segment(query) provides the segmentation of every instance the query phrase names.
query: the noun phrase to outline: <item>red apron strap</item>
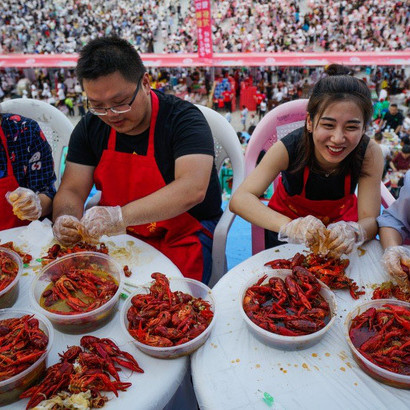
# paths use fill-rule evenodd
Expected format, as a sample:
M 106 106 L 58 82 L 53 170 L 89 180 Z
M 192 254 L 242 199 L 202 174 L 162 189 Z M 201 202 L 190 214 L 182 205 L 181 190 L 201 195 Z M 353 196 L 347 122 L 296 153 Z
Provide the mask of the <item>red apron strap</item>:
M 310 172 L 308 167 L 306 165 L 304 169 L 303 180 L 303 187 L 302 191 L 300 195 L 303 197 L 306 197 L 306 185 L 309 175 Z
M 8 149 L 6 137 L 0 124 L 0 138 L 6 154 L 7 162 L 7 176 L 9 176 L 13 175 L 12 164 Z
M 115 129 L 111 128 L 110 131 L 108 143 L 107 148 L 108 150 L 115 151 L 116 145 L 116 133 Z
M 350 173 L 345 176 L 344 185 L 344 195 L 346 196 L 350 194 L 351 182 L 351 175 Z

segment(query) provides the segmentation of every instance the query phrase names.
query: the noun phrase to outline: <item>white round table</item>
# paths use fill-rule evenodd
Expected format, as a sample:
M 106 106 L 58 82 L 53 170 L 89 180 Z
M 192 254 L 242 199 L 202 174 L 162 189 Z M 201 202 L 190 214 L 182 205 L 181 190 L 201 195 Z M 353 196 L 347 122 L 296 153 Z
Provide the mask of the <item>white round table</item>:
M 138 362 L 144 373 L 132 373 L 124 368 L 119 374 L 122 381 L 131 382 L 132 386 L 126 392 L 119 392 L 119 398 L 110 393 L 106 393 L 111 399 L 107 402 L 104 408 L 111 409 L 162 409 L 171 400 L 184 378 L 188 365 L 188 357 L 183 357 L 171 360 L 162 360 L 151 357 L 139 351 L 132 342 L 128 342 L 121 326 L 118 311 L 108 324 L 97 330 L 89 333 L 98 337 L 111 338 L 122 349 L 132 354 Z M 126 282 L 140 284 L 152 281 L 150 274 L 157 271 L 163 273 L 170 277 L 182 277 L 180 271 L 168 258 L 151 246 L 129 235 L 122 235 L 103 239 L 112 251 L 112 255 L 121 265 L 128 264 L 133 274 Z M 39 272 L 39 263 L 34 260 L 46 254 L 52 237 L 51 228 L 43 223 L 35 222 L 28 226 L 0 231 L 0 244 L 11 240 L 20 248 L 33 256 L 33 260 L 30 265 L 35 267 L 24 269 L 25 275 L 21 277 L 20 284 L 19 297 L 13 308 L 33 309 L 28 296 L 31 282 L 35 274 Z M 79 345 L 82 335 L 65 334 L 55 330 L 55 334 L 53 346 L 48 358 L 48 366 L 59 361 L 58 353 L 65 351 L 68 346 Z M 25 408 L 28 398 L 4 407 L 10 409 Z M 120 301 L 119 311 L 124 302 Z M 133 291 L 131 286 L 124 286 Z M 123 251 L 118 250 L 123 247 Z
M 268 404 L 263 400 L 265 391 L 275 400 L 270 408 L 283 409 L 396 409 L 408 409 L 410 402 L 410 392 L 385 385 L 375 380 L 362 371 L 354 360 L 344 336 L 343 325 L 348 311 L 361 302 L 371 299 L 372 289 L 371 285 L 387 280 L 387 275 L 382 269 L 380 262 L 382 249 L 378 241 L 372 241 L 364 246 L 366 253 L 360 257 L 357 253 L 349 255 L 350 265 L 347 271 L 349 276 L 360 286 L 365 286 L 366 294 L 358 300 L 353 300 L 347 290 L 335 290 L 338 308 L 337 319 L 332 328 L 319 343 L 308 349 L 300 351 L 283 351 L 264 345 L 250 333 L 239 311 L 239 293 L 241 288 L 254 275 L 271 269 L 263 264 L 274 259 L 291 257 L 304 249 L 297 245 L 285 245 L 264 251 L 252 257 L 233 268 L 219 281 L 213 289 L 219 316 L 211 335 L 206 344 L 191 356 L 191 368 L 195 392 L 201 409 L 269 409 Z

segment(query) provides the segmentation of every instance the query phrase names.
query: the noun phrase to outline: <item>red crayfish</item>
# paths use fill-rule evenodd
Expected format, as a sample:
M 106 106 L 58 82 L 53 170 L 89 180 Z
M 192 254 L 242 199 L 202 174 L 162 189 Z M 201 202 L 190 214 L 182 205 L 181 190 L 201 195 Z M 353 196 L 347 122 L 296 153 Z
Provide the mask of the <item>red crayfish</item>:
M 95 309 L 108 302 L 118 290 L 118 284 L 115 278 L 106 272 L 101 271 L 89 268 L 79 268 L 71 267 L 67 272 L 51 276 L 52 282 L 42 294 L 40 301 L 41 306 L 51 312 L 62 314 L 75 314 L 81 312 L 87 312 Z M 61 302 L 63 300 L 65 308 L 62 311 Z M 53 306 L 59 306 L 58 309 Z
M 325 327 L 330 317 L 331 311 L 328 303 L 320 293 L 321 286 L 316 277 L 303 267 L 294 266 L 291 273 L 283 280 L 278 277 L 272 277 L 266 282 L 268 275 L 264 275 L 253 285 L 246 290 L 243 302 L 243 308 L 248 317 L 261 328 L 274 333 L 287 336 L 300 336 L 316 332 Z
M 168 278 L 163 274 L 156 272 L 150 276 L 155 280 L 151 285 L 149 294 L 140 294 L 133 297 L 131 301 L 132 305 L 127 313 L 127 318 L 129 323 L 128 330 L 133 337 L 145 344 L 158 347 L 168 347 L 182 344 L 199 336 L 209 325 L 213 318 L 213 314 L 210 303 L 200 298 L 196 298 L 186 293 L 179 291 L 172 292 L 170 288 Z
M 335 259 L 320 256 L 312 253 L 306 256 L 297 252 L 292 259 L 278 259 L 267 262 L 264 266 L 269 266 L 275 269 L 291 269 L 296 266 L 301 266 L 305 268 L 321 281 L 327 285 L 332 289 L 340 289 L 349 288 L 350 294 L 354 299 L 358 299 L 365 291 L 359 291 L 359 287 L 353 280 L 346 276 L 346 272 L 345 271 L 349 264 L 349 259 Z
M 48 336 L 40 329 L 38 320 L 31 315 L 26 315 L 19 318 L 15 318 L 5 319 L 0 321 L 0 381 L 6 380 L 30 367 L 34 363 L 45 353 L 48 342 Z
M 69 254 L 88 251 L 99 252 L 99 253 L 108 254 L 108 249 L 104 243 L 100 243 L 99 245 L 95 245 L 89 244 L 85 242 L 79 242 L 74 245 L 70 247 L 63 247 L 59 244 L 55 244 L 49 248 L 46 255 L 42 257 L 42 264 L 45 265 L 53 261 L 58 258 Z
M 400 287 L 396 285 L 391 282 L 383 282 L 380 286 L 375 289 L 372 296 L 372 299 L 386 299 L 394 297 L 395 298 L 402 301 L 410 302 L 410 293 L 402 291 Z
M 103 407 L 108 398 L 101 395 L 100 391 L 111 391 L 118 397 L 118 391 L 124 391 L 132 385 L 128 382 L 121 382 L 118 373 L 120 369 L 115 365 L 120 365 L 136 372 L 143 373 L 137 362 L 131 354 L 120 350 L 112 340 L 104 338 L 100 339 L 93 336 L 83 336 L 80 342 L 81 346 L 70 346 L 67 351 L 60 355 L 60 362 L 53 365 L 46 370 L 46 375 L 40 383 L 21 394 L 19 398 L 30 398 L 27 409 L 37 406 L 42 401 L 50 398 L 62 392 L 77 393 L 91 390 L 91 399 L 88 407 Z M 111 380 L 111 376 L 116 380 Z
M 12 250 L 18 254 L 21 257 L 24 264 L 28 264 L 30 263 L 32 259 L 32 255 L 29 254 L 22 251 L 14 246 L 14 243 L 11 241 L 1 244 L 0 243 L 0 247 L 3 247 Z
M 364 357 L 376 365 L 393 372 L 405 375 L 410 375 L 410 308 L 392 304 L 386 304 L 381 308 L 370 308 L 353 319 L 349 331 L 349 336 L 353 344 Z
M 18 271 L 18 266 L 16 262 L 9 256 L 4 252 L 0 252 L 0 292 L 4 289 L 14 280 L 17 275 Z

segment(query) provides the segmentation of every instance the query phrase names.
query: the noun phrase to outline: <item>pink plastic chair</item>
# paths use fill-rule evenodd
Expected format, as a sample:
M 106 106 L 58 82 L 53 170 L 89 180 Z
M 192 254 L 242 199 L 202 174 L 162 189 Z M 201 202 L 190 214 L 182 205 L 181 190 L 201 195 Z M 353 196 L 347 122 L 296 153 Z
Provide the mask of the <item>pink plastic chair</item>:
M 303 126 L 306 118 L 307 99 L 301 99 L 288 102 L 278 106 L 266 114 L 258 124 L 253 132 L 245 153 L 245 175 L 249 175 L 256 165 L 256 162 L 261 151 L 266 151 L 276 142 L 294 130 Z M 255 254 L 265 249 L 264 230 L 258 226 L 252 225 L 252 253 Z M 274 190 L 277 185 L 277 178 L 272 185 Z
M 308 99 L 301 99 L 282 104 L 270 111 L 258 124 L 253 132 L 245 154 L 245 176 L 249 175 L 256 165 L 257 158 L 262 150 L 266 152 L 273 144 L 294 130 L 303 126 L 306 119 Z M 251 229 L 252 237 L 252 254 L 255 254 L 265 249 L 264 230 L 258 226 L 252 225 Z M 396 200 L 381 181 L 381 198 L 382 204 L 386 209 Z M 273 183 L 273 190 L 275 190 L 279 179 L 275 179 Z

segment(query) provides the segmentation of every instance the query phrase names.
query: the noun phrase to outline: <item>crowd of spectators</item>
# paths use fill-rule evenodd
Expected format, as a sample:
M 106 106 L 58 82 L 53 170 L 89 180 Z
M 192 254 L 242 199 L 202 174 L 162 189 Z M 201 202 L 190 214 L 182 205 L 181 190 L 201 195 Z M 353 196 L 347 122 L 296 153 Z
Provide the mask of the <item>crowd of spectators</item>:
M 303 2 L 303 13 L 300 0 L 284 0 L 277 2 L 266 0 L 219 0 L 211 3 L 214 52 L 234 52 L 321 51 L 364 51 L 401 50 L 409 47 L 410 21 L 410 10 L 407 2 L 390 0 L 310 0 Z M 3 0 L 0 16 L 0 53 L 75 53 L 92 38 L 115 33 L 131 42 L 141 52 L 154 52 L 161 51 L 170 53 L 197 52 L 195 6 L 193 0 L 149 0 L 142 2 L 127 0 L 107 0 L 103 2 L 88 0 Z

